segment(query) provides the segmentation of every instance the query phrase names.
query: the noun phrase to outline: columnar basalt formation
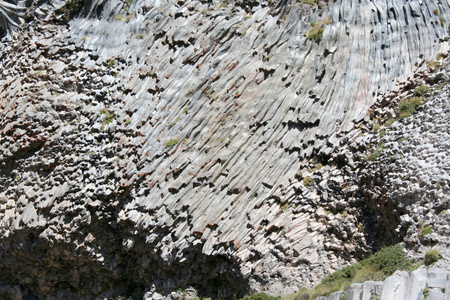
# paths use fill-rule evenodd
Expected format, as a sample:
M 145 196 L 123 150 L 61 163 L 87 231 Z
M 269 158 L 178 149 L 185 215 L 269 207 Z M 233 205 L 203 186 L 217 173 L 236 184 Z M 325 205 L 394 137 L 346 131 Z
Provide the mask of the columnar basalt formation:
M 128 291 L 170 291 L 192 285 L 202 293 L 224 298 L 262 289 L 272 293 L 292 292 L 313 284 L 331 271 L 369 252 L 378 239 L 364 226 L 365 214 L 373 214 L 358 186 L 350 156 L 337 151 L 347 143 L 369 144 L 369 138 L 359 137 L 359 128 L 377 98 L 395 87 L 395 80 L 407 79 L 428 58 L 448 49 L 449 2 L 430 1 L 339 1 L 320 5 L 283 1 L 279 2 L 123 1 L 88 1 L 67 25 L 62 1 L 38 8 L 46 13 L 24 25 L 12 41 L 1 43 L 0 65 L 1 149 L 0 153 L 1 281 L 16 287 L 12 293 L 81 298 L 113 296 Z M 319 32 L 309 39 L 313 28 Z

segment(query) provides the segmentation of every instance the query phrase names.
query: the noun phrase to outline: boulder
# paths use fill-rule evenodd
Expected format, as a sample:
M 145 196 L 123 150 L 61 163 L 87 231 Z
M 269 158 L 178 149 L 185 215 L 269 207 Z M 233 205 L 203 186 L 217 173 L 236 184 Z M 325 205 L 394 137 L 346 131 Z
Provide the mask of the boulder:
M 396 271 L 393 275 L 389 277 L 384 281 L 383 290 L 381 296 L 381 300 L 404 299 L 406 299 L 407 293 L 409 286 L 410 281 L 408 272 L 404 271 Z

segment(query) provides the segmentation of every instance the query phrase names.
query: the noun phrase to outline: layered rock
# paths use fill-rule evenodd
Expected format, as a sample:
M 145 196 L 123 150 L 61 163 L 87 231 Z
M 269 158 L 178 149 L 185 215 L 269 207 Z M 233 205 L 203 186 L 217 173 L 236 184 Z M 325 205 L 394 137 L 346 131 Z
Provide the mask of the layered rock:
M 321 7 L 297 2 L 237 2 L 229 3 L 186 1 L 171 2 L 149 1 L 123 2 L 115 1 L 90 1 L 68 26 L 54 24 L 62 20 L 56 15 L 23 28 L 15 41 L 2 44 L 0 92 L 2 113 L 1 123 L 0 186 L 2 246 L 0 281 L 14 285 L 23 294 L 78 297 L 106 297 L 130 291 L 142 295 L 145 290 L 172 291 L 179 287 L 195 286 L 201 292 L 223 298 L 253 290 L 265 289 L 272 293 L 289 292 L 311 285 L 327 273 L 368 252 L 379 237 L 372 234 L 374 207 L 365 204 L 367 193 L 359 191 L 356 172 L 360 165 L 338 148 L 351 144 L 345 151 L 369 144 L 372 137 L 360 137 L 359 125 L 378 96 L 394 87 L 393 79 L 406 78 L 426 58 L 446 49 L 448 3 L 391 1 L 377 2 L 340 1 Z M 312 21 L 324 28 L 321 40 L 306 39 Z M 423 147 L 423 153 L 437 168 L 444 159 Z M 435 173 L 428 174 L 432 184 Z

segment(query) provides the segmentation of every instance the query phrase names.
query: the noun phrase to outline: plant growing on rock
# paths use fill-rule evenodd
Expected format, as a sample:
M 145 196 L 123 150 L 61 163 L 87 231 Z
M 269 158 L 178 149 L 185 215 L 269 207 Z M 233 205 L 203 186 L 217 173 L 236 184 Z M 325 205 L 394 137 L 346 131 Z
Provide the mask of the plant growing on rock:
M 68 22 L 74 18 L 80 12 L 86 1 L 87 0 L 69 0 L 60 10 L 62 13 L 63 21 Z
M 109 68 L 111 68 L 116 65 L 117 61 L 116 60 L 112 58 L 113 59 L 109 59 L 107 62 L 108 69 Z
M 325 19 L 318 23 L 311 23 L 311 27 L 312 26 L 309 30 L 306 36 L 306 40 L 313 40 L 317 43 L 321 43 L 320 42 L 322 39 L 323 34 L 325 26 L 332 23 L 331 19 Z
M 434 231 L 433 230 L 431 227 L 427 226 L 426 226 L 422 228 L 420 234 L 421 238 L 422 237 L 426 235 L 430 234 Z
M 259 294 L 255 294 L 242 298 L 242 300 L 272 300 L 281 299 L 281 297 L 276 297 L 270 296 L 265 293 L 257 293 Z
M 303 180 L 303 183 L 305 187 L 309 187 L 313 185 L 314 184 L 314 180 L 311 178 L 307 176 L 307 178 L 306 176 Z
M 413 98 L 408 98 L 401 101 L 399 104 L 398 110 L 399 118 L 402 119 L 406 118 L 412 115 L 415 111 L 417 107 L 418 106 L 422 104 L 422 98 L 418 97 L 411 97 Z
M 103 115 L 105 115 L 103 120 L 102 123 L 104 125 L 110 124 L 114 119 L 115 115 L 116 114 L 112 111 L 108 110 L 105 108 L 104 108 L 100 110 L 100 113 Z
M 167 142 L 166 141 L 165 147 L 168 148 L 179 143 L 180 142 L 180 138 L 175 138 L 173 139 L 172 139 Z
M 423 85 L 416 87 L 414 90 L 414 95 L 419 97 L 424 95 L 430 92 L 431 91 L 429 87 L 424 85 Z
M 439 260 L 439 251 L 436 249 L 432 249 L 430 250 L 429 250 L 425 253 L 424 260 L 425 265 L 429 266 L 430 265 L 431 265 Z

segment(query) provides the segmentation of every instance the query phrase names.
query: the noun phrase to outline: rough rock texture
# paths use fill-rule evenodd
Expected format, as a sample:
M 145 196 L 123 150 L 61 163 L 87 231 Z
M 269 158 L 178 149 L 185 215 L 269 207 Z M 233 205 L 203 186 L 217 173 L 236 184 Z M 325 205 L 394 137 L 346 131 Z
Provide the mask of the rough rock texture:
M 408 222 L 407 208 L 425 225 L 433 223 L 435 236 L 420 237 L 417 252 L 442 241 L 443 257 L 448 240 L 448 158 L 448 93 L 430 103 L 430 115 L 411 119 L 421 128 L 427 128 L 426 117 L 442 127 L 431 132 L 417 154 L 411 150 L 408 155 L 424 159 L 425 167 L 418 158 L 394 175 L 381 178 L 383 186 L 394 187 L 414 179 L 407 173 L 423 169 L 426 191 L 407 186 L 402 190 L 384 189 L 372 178 L 378 172 L 390 175 L 387 155 L 381 167 L 375 161 L 360 173 L 365 147 L 376 141 L 366 130 L 368 108 L 384 93 L 394 88 L 394 79 L 405 79 L 427 58 L 447 49 L 449 3 L 432 1 L 340 1 L 321 7 L 287 1 L 214 2 L 182 1 L 111 1 L 87 1 L 78 17 L 65 26 L 60 15 L 42 14 L 47 19 L 29 22 L 11 42 L 1 44 L 0 71 L 1 144 L 0 157 L 0 259 L 2 292 L 18 296 L 31 294 L 50 299 L 108 297 L 127 292 L 156 296 L 192 285 L 202 293 L 224 298 L 250 291 L 265 290 L 272 294 L 293 292 L 304 286 L 309 286 L 333 270 L 379 246 L 383 225 L 394 241 L 404 237 L 411 246 L 417 239 L 417 223 Z M 324 28 L 321 41 L 305 38 L 313 23 Z M 392 127 L 407 130 L 414 125 L 399 123 Z M 394 139 L 401 133 L 388 133 L 383 139 Z M 375 183 L 362 190 L 360 180 Z M 428 85 L 443 83 L 444 78 L 437 78 Z M 391 151 L 406 151 L 396 143 Z M 52 11 L 45 4 L 41 11 Z
M 17 30 L 22 21 L 21 16 L 24 8 L 19 1 L 13 1 L 9 2 L 0 0 L 0 38 L 6 37 L 10 39 L 16 29 Z

